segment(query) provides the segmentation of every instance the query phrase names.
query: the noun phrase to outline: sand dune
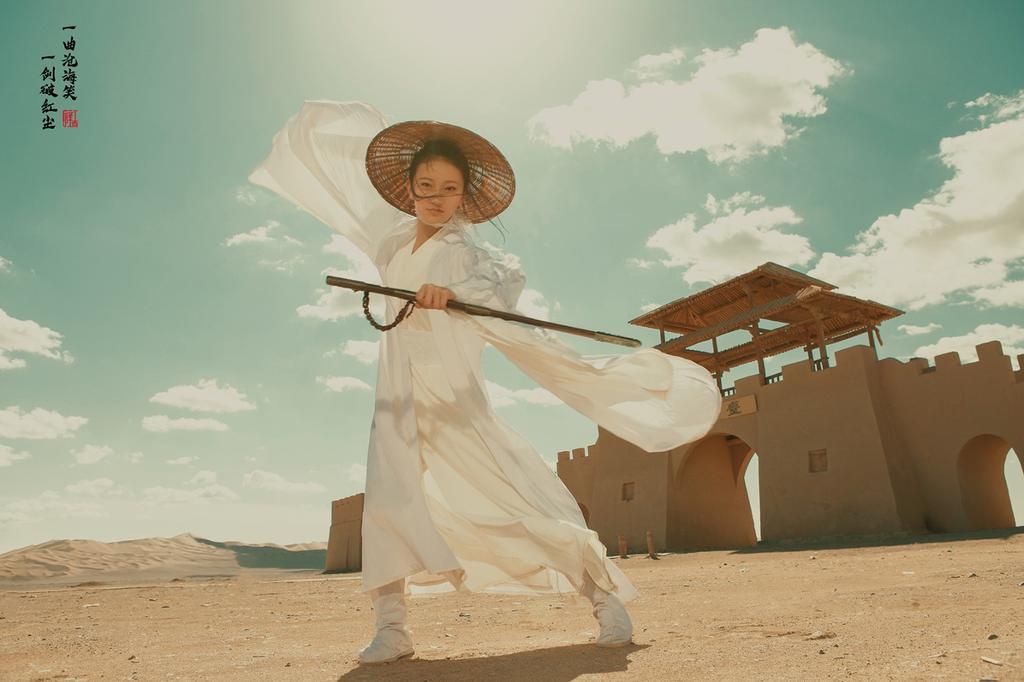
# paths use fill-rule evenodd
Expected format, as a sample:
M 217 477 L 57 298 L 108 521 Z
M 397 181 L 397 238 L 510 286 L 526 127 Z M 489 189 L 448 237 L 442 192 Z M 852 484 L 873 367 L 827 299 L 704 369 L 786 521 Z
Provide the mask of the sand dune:
M 10 551 L 0 555 L 0 587 L 5 585 L 46 582 L 60 583 L 86 579 L 115 580 L 152 579 L 162 572 L 214 575 L 235 575 L 244 569 L 270 568 L 275 569 L 323 569 L 327 543 L 307 543 L 287 545 L 219 542 L 184 533 L 170 538 L 146 538 L 107 543 L 88 539 L 66 539 L 54 540 Z

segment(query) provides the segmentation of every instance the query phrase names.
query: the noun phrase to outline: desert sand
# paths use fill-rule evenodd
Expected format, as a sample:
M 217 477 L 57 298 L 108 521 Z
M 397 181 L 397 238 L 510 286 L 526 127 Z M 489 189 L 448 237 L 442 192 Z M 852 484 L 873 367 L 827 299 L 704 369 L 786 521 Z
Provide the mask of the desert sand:
M 0 680 L 190 679 L 239 680 L 507 680 L 866 679 L 1024 680 L 1024 530 L 906 539 L 878 545 L 778 546 L 739 551 L 664 553 L 656 560 L 640 555 L 614 559 L 636 584 L 642 596 L 629 605 L 635 630 L 633 646 L 604 650 L 592 644 L 598 627 L 587 606 L 566 597 L 550 598 L 448 593 L 410 599 L 410 625 L 418 650 L 413 658 L 385 665 L 359 666 L 356 653 L 373 635 L 373 613 L 356 574 L 323 574 L 315 568 L 251 568 L 240 563 L 276 554 L 262 565 L 281 563 L 283 550 L 312 559 L 321 547 L 214 543 L 185 534 L 159 551 L 179 565 L 158 561 L 134 569 L 100 544 L 40 553 L 36 544 L 34 558 L 49 557 L 50 567 L 11 566 L 18 552 L 0 555 L 0 569 L 9 571 L 0 582 Z M 92 568 L 82 568 L 83 556 L 91 556 Z M 192 563 L 180 564 L 182 554 L 191 554 Z M 17 571 L 35 572 L 15 581 Z M 118 571 L 103 572 L 106 561 Z

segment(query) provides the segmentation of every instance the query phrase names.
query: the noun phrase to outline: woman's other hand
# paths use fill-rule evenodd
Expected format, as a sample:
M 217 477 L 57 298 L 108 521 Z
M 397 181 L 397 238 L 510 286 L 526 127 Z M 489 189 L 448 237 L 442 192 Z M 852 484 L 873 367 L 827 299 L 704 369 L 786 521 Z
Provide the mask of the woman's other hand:
M 455 298 L 455 293 L 450 289 L 432 284 L 426 283 L 421 286 L 416 294 L 416 304 L 418 307 L 431 309 L 443 309 L 447 307 L 448 301 Z

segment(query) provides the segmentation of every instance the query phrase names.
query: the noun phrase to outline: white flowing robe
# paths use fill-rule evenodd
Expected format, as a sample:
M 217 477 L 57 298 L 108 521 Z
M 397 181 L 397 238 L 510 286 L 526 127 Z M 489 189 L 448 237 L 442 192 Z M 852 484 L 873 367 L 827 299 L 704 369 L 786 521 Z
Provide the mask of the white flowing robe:
M 450 310 L 413 308 L 409 317 L 381 336 L 374 414 L 370 432 L 362 529 L 362 590 L 366 592 L 404 577 L 406 594 L 458 590 L 524 594 L 577 594 L 586 571 L 600 587 L 628 602 L 638 596 L 633 584 L 610 559 L 596 532 L 587 527 L 574 496 L 528 442 L 493 412 L 480 368 L 481 351 L 489 342 L 536 382 L 592 421 L 648 452 L 663 452 L 704 436 L 718 417 L 722 399 L 713 377 L 698 364 L 648 348 L 625 353 L 583 356 L 546 330 L 530 325 Z M 349 239 L 372 259 L 385 285 L 415 290 L 425 281 L 450 288 L 459 300 L 513 312 L 526 279 L 508 260 L 494 257 L 467 234 L 468 224 L 453 219 L 411 254 L 417 221 L 387 204 L 373 188 L 365 171 L 365 152 L 372 137 L 388 125 L 381 113 L 366 103 L 310 100 L 274 136 L 270 155 L 248 176 L 250 181 L 282 195 Z M 406 301 L 386 296 L 387 323 L 393 320 Z

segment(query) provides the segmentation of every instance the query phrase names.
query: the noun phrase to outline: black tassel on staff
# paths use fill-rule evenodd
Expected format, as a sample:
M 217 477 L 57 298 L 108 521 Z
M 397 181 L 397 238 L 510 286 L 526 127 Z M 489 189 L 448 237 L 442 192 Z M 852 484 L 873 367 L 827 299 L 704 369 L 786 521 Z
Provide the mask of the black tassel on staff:
M 328 285 L 346 288 L 356 291 L 363 291 L 363 301 L 364 313 L 373 326 L 383 331 L 391 329 L 404 319 L 415 304 L 416 292 L 398 288 L 394 288 L 330 275 L 325 278 Z M 641 341 L 633 338 L 556 323 L 513 313 L 497 310 L 474 304 L 449 299 L 447 308 L 461 311 L 469 314 L 494 317 L 507 320 L 531 324 L 539 327 L 581 336 L 604 342 L 631 347 L 641 346 Z M 378 293 L 404 299 L 408 301 L 390 325 L 381 325 L 374 320 L 369 312 L 369 293 Z

